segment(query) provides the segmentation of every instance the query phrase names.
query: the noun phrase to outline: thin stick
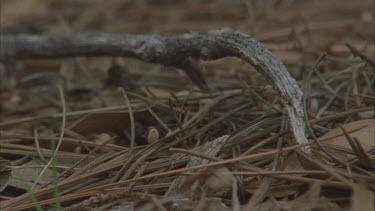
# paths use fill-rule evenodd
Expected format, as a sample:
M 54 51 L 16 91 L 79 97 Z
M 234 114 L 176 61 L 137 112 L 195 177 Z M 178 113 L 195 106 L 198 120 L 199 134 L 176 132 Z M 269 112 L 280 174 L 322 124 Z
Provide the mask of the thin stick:
M 283 111 L 281 111 L 281 110 L 277 108 L 272 104 L 267 101 L 253 90 L 244 80 L 240 78 L 241 83 L 259 100 L 263 103 L 276 111 L 280 113 L 283 113 Z
M 133 158 L 133 154 L 135 142 L 135 126 L 133 113 L 132 109 L 131 104 L 127 95 L 124 89 L 123 88 L 121 89 L 125 102 L 125 103 L 128 109 L 129 113 L 130 122 L 131 126 L 131 138 L 130 147 L 127 160 L 121 168 L 116 175 L 112 180 L 112 182 L 116 182 L 119 181 L 124 174 L 127 169 Z
M 38 176 L 31 188 L 32 191 L 38 183 L 42 176 L 55 158 L 60 147 L 63 141 L 63 139 L 66 123 L 66 106 L 63 89 L 61 85 L 58 86 L 62 108 L 62 114 L 63 114 L 62 118 L 61 131 L 57 146 L 52 155 L 49 161 L 41 172 Z
M 172 130 L 168 128 L 168 127 L 159 117 L 147 104 L 146 107 L 149 112 L 158 122 L 167 132 L 168 133 L 172 132 L 170 131 Z
M 37 128 L 34 128 L 34 139 L 35 147 L 37 151 L 38 156 L 46 163 L 48 163 L 48 162 L 45 158 L 41 152 L 39 143 L 39 139 L 38 132 Z
M 122 87 L 121 91 L 123 95 L 125 102 L 126 105 L 128 109 L 130 121 L 131 131 L 131 138 L 129 154 L 132 154 L 134 149 L 135 143 L 135 125 L 134 116 L 131 104 L 129 99 L 124 89 Z
M 306 126 L 308 130 L 314 141 L 323 152 L 328 156 L 337 162 L 341 164 L 341 161 L 334 156 L 325 149 L 320 143 L 318 139 L 315 135 L 308 118 L 308 113 L 306 109 L 307 94 L 306 96 L 306 94 L 309 88 L 310 79 L 315 71 L 315 70 L 323 59 L 326 57 L 326 54 L 322 54 L 318 59 L 315 64 L 311 71 L 309 73 L 305 80 L 305 94 L 303 97 L 303 109 L 305 114 L 304 117 L 306 124 Z

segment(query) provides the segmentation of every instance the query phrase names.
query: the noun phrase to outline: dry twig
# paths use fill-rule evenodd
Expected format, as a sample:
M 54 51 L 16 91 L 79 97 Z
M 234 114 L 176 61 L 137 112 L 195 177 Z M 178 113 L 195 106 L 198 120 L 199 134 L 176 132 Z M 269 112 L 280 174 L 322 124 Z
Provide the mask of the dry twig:
M 259 43 L 245 34 L 229 29 L 220 29 L 206 32 L 186 34 L 172 37 L 162 37 L 155 35 L 142 35 L 95 33 L 84 33 L 70 36 L 52 37 L 44 37 L 27 35 L 7 36 L 2 36 L 1 42 L 0 61 L 11 59 L 42 58 L 52 58 L 78 56 L 123 56 L 134 57 L 147 62 L 151 62 L 175 67 L 183 69 L 202 90 L 209 90 L 202 73 L 203 68 L 199 61 L 200 59 L 207 60 L 213 60 L 231 56 L 238 57 L 246 61 L 257 69 L 258 72 L 277 90 L 288 113 L 292 133 L 297 143 L 302 144 L 307 142 L 304 131 L 303 112 L 301 101 L 303 94 L 295 80 L 291 77 L 284 65 Z

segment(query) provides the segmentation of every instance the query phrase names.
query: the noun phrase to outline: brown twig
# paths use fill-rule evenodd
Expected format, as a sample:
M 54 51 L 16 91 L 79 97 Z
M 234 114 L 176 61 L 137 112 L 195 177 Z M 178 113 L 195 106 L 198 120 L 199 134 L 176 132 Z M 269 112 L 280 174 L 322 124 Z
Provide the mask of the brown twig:
M 52 58 L 78 56 L 123 56 L 134 57 L 147 62 L 151 62 L 175 67 L 183 69 L 197 84 L 203 90 L 209 90 L 202 73 L 202 66 L 199 62 L 200 59 L 207 60 L 213 60 L 230 56 L 238 57 L 248 62 L 277 90 L 288 113 L 292 133 L 296 142 L 300 144 L 307 143 L 304 131 L 303 112 L 301 101 L 303 94 L 295 80 L 291 77 L 284 65 L 259 43 L 245 34 L 229 29 L 220 29 L 206 32 L 186 34 L 172 37 L 162 37 L 155 35 L 107 34 L 108 33 L 84 33 L 70 36 L 52 37 L 45 37 L 26 35 L 6 36 L 2 36 L 1 42 L 0 61 L 11 59 L 44 58 Z

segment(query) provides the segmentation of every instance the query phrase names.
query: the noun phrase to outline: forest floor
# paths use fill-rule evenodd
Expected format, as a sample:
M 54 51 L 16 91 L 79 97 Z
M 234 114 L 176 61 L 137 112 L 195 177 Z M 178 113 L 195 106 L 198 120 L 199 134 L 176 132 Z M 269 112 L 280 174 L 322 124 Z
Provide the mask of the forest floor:
M 230 57 L 202 62 L 202 78 L 193 77 L 181 69 L 122 56 L 105 55 L 92 57 L 84 55 L 54 58 L 39 58 L 1 57 L 8 53 L 0 46 L 0 210 L 234 210 L 375 210 L 375 85 L 375 6 L 372 0 L 309 0 L 303 1 L 291 0 L 217 1 L 187 0 L 177 1 L 157 0 L 153 1 L 31 0 L 2 0 L 0 4 L 0 44 L 4 36 L 23 34 L 51 37 L 72 36 L 81 32 L 104 32 L 113 34 L 158 35 L 165 37 L 193 34 L 223 28 L 230 28 L 248 35 L 258 41 L 282 62 L 303 91 L 302 101 L 307 144 L 298 144 L 291 132 L 282 97 L 259 72 L 257 68 L 238 58 Z M 203 81 L 209 90 L 202 90 Z

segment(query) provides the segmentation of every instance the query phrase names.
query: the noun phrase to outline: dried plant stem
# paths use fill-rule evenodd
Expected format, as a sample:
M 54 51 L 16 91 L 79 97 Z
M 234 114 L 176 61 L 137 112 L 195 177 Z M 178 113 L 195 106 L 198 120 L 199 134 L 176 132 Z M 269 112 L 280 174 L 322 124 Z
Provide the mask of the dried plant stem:
M 38 130 L 37 128 L 34 128 L 33 133 L 34 131 L 34 141 L 36 150 L 38 155 L 41 159 L 42 160 L 46 163 L 48 163 L 48 162 L 44 156 L 43 155 L 41 151 L 39 143 Z
M 66 124 L 66 117 L 65 112 L 66 114 L 66 106 L 63 89 L 61 85 L 58 86 L 59 91 L 62 109 L 62 115 L 63 113 L 62 119 L 60 136 L 58 142 L 58 143 L 49 161 L 45 166 L 41 172 L 38 176 L 31 188 L 33 190 L 38 183 L 41 178 L 47 169 L 52 163 L 55 158 L 60 147 L 63 141 L 64 131 Z

